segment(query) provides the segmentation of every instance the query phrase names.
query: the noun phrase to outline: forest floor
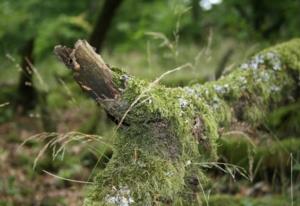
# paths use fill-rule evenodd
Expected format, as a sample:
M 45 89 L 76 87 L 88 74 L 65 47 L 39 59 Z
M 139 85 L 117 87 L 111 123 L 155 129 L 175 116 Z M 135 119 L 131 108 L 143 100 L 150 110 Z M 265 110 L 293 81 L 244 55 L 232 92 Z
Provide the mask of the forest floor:
M 28 205 L 37 205 L 52 206 L 67 205 L 71 206 L 82 205 L 85 192 L 85 184 L 70 181 L 65 179 L 80 181 L 88 181 L 96 159 L 88 155 L 86 146 L 82 144 L 75 144 L 68 148 L 62 159 L 57 158 L 52 163 L 46 158 L 47 154 L 45 154 L 39 159 L 37 167 L 33 169 L 34 161 L 45 144 L 44 140 L 36 139 L 28 142 L 21 147 L 19 146 L 29 137 L 44 132 L 39 117 L 27 117 L 15 116 L 11 121 L 0 125 L 0 175 L 0 206 Z M 229 205 L 255 206 L 258 205 L 291 205 L 291 194 L 295 195 L 299 195 L 299 182 L 294 182 L 294 193 L 290 192 L 290 184 L 288 181 L 282 189 L 274 182 L 267 181 L 251 182 L 243 178 L 236 180 L 232 179 L 230 175 L 214 171 L 210 174 L 212 181 L 211 187 L 205 195 L 211 196 L 211 203 L 208 205 L 224 205 L 216 202 L 223 202 L 225 198 Z M 58 121 L 58 132 L 62 133 L 80 128 L 83 123 L 82 116 L 86 117 L 93 114 L 79 109 L 67 110 L 62 113 L 64 118 Z M 274 201 L 278 202 L 275 204 L 268 204 Z M 50 172 L 46 174 L 43 170 Z M 234 200 L 235 203 L 229 203 Z M 52 164 L 54 162 L 54 169 Z M 217 196 L 211 194 L 218 194 Z
M 38 167 L 33 170 L 34 160 L 44 145 L 41 141 L 37 139 L 30 142 L 21 147 L 20 146 L 27 138 L 39 133 L 43 132 L 41 125 L 39 120 L 33 117 L 16 117 L 11 121 L 0 126 L 0 162 L 0 205 L 6 206 L 21 205 L 69 205 L 71 206 L 82 205 L 83 199 L 83 184 L 74 183 L 56 178 L 44 172 Z M 58 166 L 53 173 L 74 179 L 85 181 L 89 176 L 91 169 L 81 165 L 80 160 L 72 158 L 72 155 L 78 158 L 78 153 L 82 153 L 83 148 L 79 145 L 67 151 L 69 154 L 64 159 L 65 164 Z M 43 164 L 47 169 L 45 158 L 41 158 L 38 164 Z M 73 122 L 72 125 L 68 124 L 68 128 L 76 129 L 76 123 Z M 73 112 L 68 111 L 64 114 L 65 118 Z M 62 160 L 55 160 L 56 162 Z

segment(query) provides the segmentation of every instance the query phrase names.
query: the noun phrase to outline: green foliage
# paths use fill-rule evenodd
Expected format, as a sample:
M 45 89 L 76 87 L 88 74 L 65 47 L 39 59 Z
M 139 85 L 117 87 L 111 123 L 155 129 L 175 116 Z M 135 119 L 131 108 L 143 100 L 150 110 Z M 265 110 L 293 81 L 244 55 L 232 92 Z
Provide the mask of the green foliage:
M 75 41 L 79 38 L 85 38 L 91 30 L 91 26 L 85 19 L 83 15 L 77 16 L 69 16 L 61 15 L 54 20 L 52 19 L 44 22 L 41 26 L 42 28 L 37 36 L 35 54 L 39 57 L 45 57 L 53 50 L 53 46 L 59 43 L 64 44 L 70 44 Z
M 74 40 L 75 36 L 78 38 L 83 34 L 89 31 L 89 25 L 83 17 L 82 15 L 88 8 L 91 4 L 93 0 L 81 1 L 70 1 L 72 0 L 60 1 L 57 0 L 51 1 L 30 0 L 26 1 L 18 0 L 14 1 L 6 0 L 1 0 L 0 3 L 2 13 L 0 15 L 0 28 L 5 28 L 0 30 L 1 48 L 1 53 L 11 52 L 12 53 L 16 52 L 30 39 L 40 37 L 38 47 L 40 47 L 39 51 L 42 51 L 46 48 L 53 47 L 53 43 L 57 43 L 61 40 L 67 41 Z
M 110 32 L 108 39 L 110 47 L 118 44 L 118 49 L 146 48 L 146 41 L 151 41 L 147 34 L 149 32 L 158 32 L 175 41 L 179 39 L 195 41 L 199 43 L 205 42 L 208 36 L 213 33 L 217 38 L 221 37 L 232 37 L 236 39 L 244 40 L 272 42 L 281 39 L 286 39 L 300 35 L 299 27 L 300 23 L 300 19 L 296 17 L 300 7 L 300 3 L 294 0 L 282 1 L 273 1 L 272 3 L 267 0 L 259 1 L 261 0 L 223 0 L 220 4 L 214 5 L 211 9 L 207 11 L 200 7 L 199 2 L 192 0 L 180 1 L 178 0 L 174 1 L 170 0 L 164 1 L 142 1 L 126 0 L 120 9 L 114 21 L 115 26 Z
M 125 50 L 129 48 L 145 48 L 145 40 L 149 39 L 146 34 L 149 32 L 158 32 L 165 35 L 169 38 L 174 39 L 179 37 L 179 32 L 185 31 L 185 38 L 190 38 L 190 34 L 188 34 L 192 29 L 188 30 L 186 29 L 194 27 L 191 22 L 191 17 L 189 12 L 190 8 L 188 2 L 177 0 L 158 1 L 152 0 L 134 1 L 136 0 L 126 0 L 120 9 L 115 20 L 115 28 L 110 33 L 108 41 L 113 45 L 118 45 L 118 49 Z M 182 25 L 184 29 L 181 28 Z
M 146 41 L 152 41 L 153 37 L 147 35 L 148 32 L 157 32 L 163 34 L 170 39 L 175 42 L 181 39 L 187 41 L 206 42 L 207 36 L 211 35 L 213 30 L 214 35 L 218 37 L 232 37 L 244 40 L 263 40 L 270 41 L 289 38 L 300 34 L 299 28 L 300 20 L 296 18 L 300 5 L 298 1 L 291 0 L 285 1 L 275 1 L 271 3 L 266 0 L 260 1 L 245 0 L 241 1 L 237 0 L 226 0 L 206 11 L 199 5 L 199 1 L 193 0 L 169 0 L 165 1 L 151 0 L 133 1 L 135 0 L 125 0 L 118 11 L 114 20 L 113 25 L 109 33 L 107 41 L 109 48 L 116 48 L 120 51 L 137 48 L 146 48 Z M 80 1 L 70 1 L 72 0 L 60 1 L 56 0 L 52 1 L 31 0 L 25 1 L 18 0 L 14 1 L 6 0 L 1 0 L 0 5 L 2 9 L 0 15 L 0 28 L 5 28 L 0 30 L 1 48 L 2 52 L 14 52 L 16 48 L 21 48 L 25 41 L 33 37 L 38 38 L 36 55 L 42 55 L 49 54 L 50 48 L 55 44 L 59 43 L 70 44 L 76 38 L 87 38 L 91 30 L 91 25 L 95 23 L 96 17 L 99 15 L 101 6 L 103 2 L 95 2 L 94 0 Z
M 277 40 L 281 38 L 286 39 L 300 35 L 299 29 L 295 29 L 295 26 L 299 28 L 300 22 L 299 18 L 294 18 L 298 13 L 300 6 L 300 2 L 292 0 L 284 1 L 273 1 L 271 2 L 267 0 L 224 0 L 221 4 L 216 6 L 211 10 L 207 12 L 209 21 L 219 29 L 220 31 L 236 38 L 258 40 L 264 40 L 268 41 Z M 218 17 L 222 16 L 222 18 Z
M 272 130 L 280 131 L 280 136 L 284 138 L 289 135 L 294 134 L 300 134 L 300 103 L 296 101 L 296 103 L 285 106 L 276 110 L 269 115 L 266 123 L 270 128 Z

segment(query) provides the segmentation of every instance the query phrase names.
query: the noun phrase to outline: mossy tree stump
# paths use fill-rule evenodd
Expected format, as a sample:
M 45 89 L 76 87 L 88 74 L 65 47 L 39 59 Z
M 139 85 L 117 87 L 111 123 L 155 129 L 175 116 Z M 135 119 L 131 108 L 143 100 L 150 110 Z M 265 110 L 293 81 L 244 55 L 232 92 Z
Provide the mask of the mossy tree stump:
M 221 77 L 218 81 L 181 88 L 167 88 L 160 84 L 155 85 L 131 76 L 122 70 L 108 66 L 86 41 L 79 40 L 73 49 L 62 46 L 55 47 L 55 53 L 66 66 L 71 69 L 78 84 L 85 91 L 114 118 L 116 122 L 121 124 L 116 142 L 113 156 L 105 169 L 97 177 L 84 204 L 89 205 L 198 205 L 202 195 L 203 186 L 207 181 L 198 163 L 211 161 L 217 159 L 217 142 L 220 135 L 225 131 L 237 125 L 247 125 L 254 129 L 264 121 L 267 113 L 282 105 L 295 101 L 299 96 L 300 48 L 300 40 L 296 39 L 265 50 L 252 57 L 245 63 L 239 66 L 228 75 Z

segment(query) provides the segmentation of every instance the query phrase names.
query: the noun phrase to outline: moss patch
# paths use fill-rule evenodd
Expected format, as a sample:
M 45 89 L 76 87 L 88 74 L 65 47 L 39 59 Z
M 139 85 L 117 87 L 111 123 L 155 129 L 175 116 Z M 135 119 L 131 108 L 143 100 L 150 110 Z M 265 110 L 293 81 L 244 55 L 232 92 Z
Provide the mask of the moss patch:
M 119 131 L 120 137 L 116 140 L 114 158 L 109 162 L 107 168 L 97 176 L 86 201 L 86 205 L 185 205 L 190 204 L 200 205 L 198 197 L 202 195 L 201 188 L 207 181 L 200 168 L 195 166 L 197 162 L 214 160 L 217 156 L 218 129 L 229 126 L 234 121 L 247 122 L 255 127 L 264 121 L 267 113 L 280 105 L 285 104 L 289 101 L 289 96 L 293 96 L 298 87 L 300 66 L 300 40 L 295 40 L 266 50 L 254 56 L 246 63 L 241 65 L 230 74 L 217 81 L 191 87 L 175 88 L 167 88 L 161 85 L 156 85 L 149 88 L 151 84 L 128 75 L 121 70 L 113 69 L 113 81 L 119 88 L 122 94 L 114 104 L 103 103 L 107 110 L 120 121 L 128 108 L 132 108 L 125 117 L 123 128 Z M 139 97 L 139 101 L 135 105 L 129 106 Z M 296 79 L 294 73 L 299 74 Z

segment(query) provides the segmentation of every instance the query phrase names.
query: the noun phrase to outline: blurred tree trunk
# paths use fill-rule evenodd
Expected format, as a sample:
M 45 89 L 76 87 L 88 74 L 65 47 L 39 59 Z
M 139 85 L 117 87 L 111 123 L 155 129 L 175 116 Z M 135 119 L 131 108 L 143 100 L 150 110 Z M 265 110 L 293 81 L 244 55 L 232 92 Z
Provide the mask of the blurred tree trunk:
M 18 106 L 23 114 L 24 114 L 31 110 L 35 108 L 36 105 L 38 100 L 37 96 L 37 92 L 33 84 L 33 74 L 34 72 L 31 66 L 34 62 L 33 52 L 34 48 L 34 37 L 26 42 L 25 46 L 21 49 L 20 53 L 21 57 L 21 65 L 20 65 L 22 70 L 20 74 L 17 92 L 17 108 Z
M 136 78 L 117 68 L 110 68 L 86 41 L 78 41 L 73 49 L 62 46 L 56 46 L 55 52 L 62 62 L 73 71 L 75 80 L 82 89 L 86 92 L 116 120 L 120 129 L 120 137 L 115 139 L 113 156 L 103 171 L 99 172 L 92 189 L 85 203 L 86 206 L 96 205 L 119 204 L 121 199 L 129 205 L 134 202 L 135 205 L 200 205 L 200 200 L 203 194 L 203 185 L 209 180 L 204 174 L 208 166 L 212 167 L 217 158 L 217 150 L 222 134 L 232 131 L 256 133 L 266 120 L 267 114 L 281 106 L 286 105 L 299 99 L 300 51 L 300 38 L 265 50 L 257 54 L 228 74 L 217 81 L 183 88 L 167 88 L 154 82 L 150 83 Z M 294 145 L 293 151 L 297 151 L 299 143 Z
M 117 10 L 123 1 L 124 0 L 106 0 L 104 4 L 101 12 L 97 20 L 96 25 L 95 25 L 89 40 L 90 44 L 95 48 L 96 48 L 96 52 L 102 51 L 101 50 L 107 34 L 109 30 L 113 19 L 115 15 Z
M 191 5 L 192 3 L 192 13 L 193 21 L 198 24 L 199 19 L 200 15 L 200 11 L 199 0 L 192 0 Z
M 200 6 L 199 4 L 199 0 L 192 0 L 191 3 L 192 13 L 191 11 L 192 15 L 192 20 L 194 27 L 195 25 L 196 30 L 192 32 L 193 34 L 194 39 L 196 40 L 200 40 L 201 38 L 201 24 L 200 26 L 201 21 L 200 17 L 201 11 L 202 11 Z
M 277 34 L 285 22 L 284 9 L 280 8 L 271 8 L 267 1 L 256 0 L 252 0 L 248 2 L 250 3 L 251 12 L 247 11 L 246 6 L 244 5 L 240 2 L 236 2 L 234 5 L 235 8 L 240 15 L 257 33 L 261 35 L 262 38 L 267 39 L 271 37 L 272 33 L 276 32 Z

